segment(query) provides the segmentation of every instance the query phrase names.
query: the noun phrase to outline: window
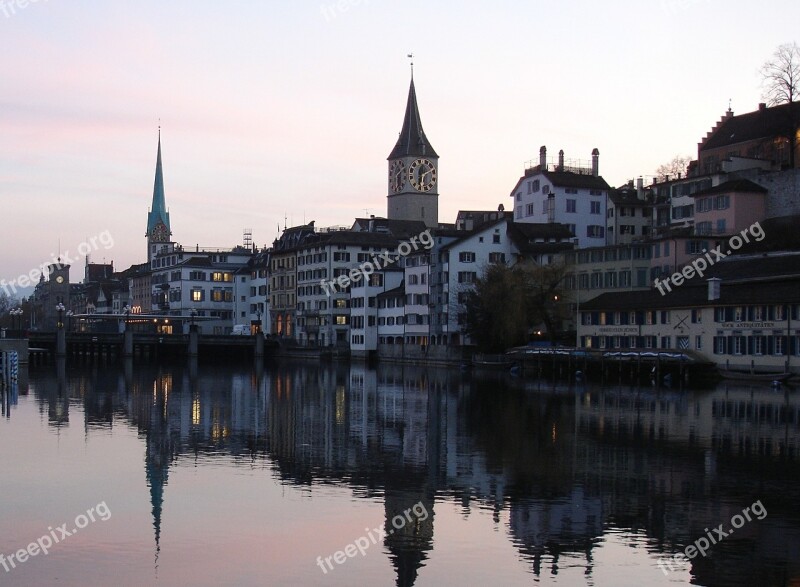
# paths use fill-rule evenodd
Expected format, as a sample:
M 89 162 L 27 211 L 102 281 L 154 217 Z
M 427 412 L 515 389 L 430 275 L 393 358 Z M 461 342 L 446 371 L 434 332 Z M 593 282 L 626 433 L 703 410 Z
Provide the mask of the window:
M 605 227 L 596 225 L 588 225 L 587 228 L 587 237 L 592 238 L 603 238 L 605 233 Z
M 706 212 L 711 211 L 712 207 L 712 198 L 703 198 L 696 200 L 696 212 Z
M 505 254 L 503 253 L 499 253 L 495 252 L 489 254 L 489 262 L 492 263 L 505 263 Z
M 333 260 L 335 261 L 348 262 L 350 261 L 350 253 L 348 252 L 334 252 L 333 256 Z
M 193 289 L 191 293 L 192 295 L 192 301 L 197 302 L 203 301 L 204 299 L 204 290 L 198 289 L 194 290 Z
M 696 335 L 695 338 L 695 346 L 696 350 L 702 350 L 702 336 L 700 335 Z
M 493 237 L 493 242 L 494 244 L 498 244 L 501 242 L 500 238 L 500 234 L 494 234 Z
M 566 188 L 565 191 L 566 194 L 577 194 L 578 192 L 579 191 L 575 188 Z
M 727 338 L 723 336 L 715 336 L 713 340 L 714 340 L 714 354 L 727 354 Z
M 477 279 L 477 272 L 458 272 L 458 283 L 474 283 Z
M 603 194 L 602 190 L 590 190 L 590 195 L 596 196 L 600 196 Z
M 712 223 L 709 221 L 700 222 L 696 223 L 695 228 L 695 234 L 700 235 L 710 235 L 712 230 Z
M 470 263 L 475 262 L 476 257 L 474 252 L 461 252 L 459 255 L 459 261 L 463 263 Z
M 721 219 L 717 219 L 716 226 L 716 232 L 719 234 L 724 234 L 726 231 L 726 219 L 722 218 Z
M 600 214 L 601 212 L 601 203 L 597 201 L 593 201 L 590 203 L 591 207 L 591 214 Z
M 566 212 L 569 213 L 575 213 L 576 211 L 576 200 L 574 199 L 567 199 L 566 202 Z
M 534 205 L 535 204 L 531 203 L 526 205 L 526 216 L 530 216 L 534 215 Z
M 715 209 L 720 210 L 728 209 L 730 205 L 730 197 L 727 195 L 721 195 L 716 197 L 714 204 Z
M 686 254 L 693 255 L 698 255 L 703 254 L 704 250 L 708 250 L 708 241 L 691 240 L 686 242 Z

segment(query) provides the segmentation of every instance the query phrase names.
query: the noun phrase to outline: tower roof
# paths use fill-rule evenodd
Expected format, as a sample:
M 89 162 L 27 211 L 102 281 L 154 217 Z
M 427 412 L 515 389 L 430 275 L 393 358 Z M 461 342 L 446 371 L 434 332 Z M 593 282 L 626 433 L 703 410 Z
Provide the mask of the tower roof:
M 406 110 L 402 129 L 397 143 L 387 159 L 393 159 L 408 156 L 438 157 L 438 156 L 425 135 L 420 118 L 417 102 L 414 81 L 412 77 L 410 85 Z
M 161 152 L 160 129 L 159 130 L 157 158 L 152 203 L 148 215 L 147 234 L 149 235 L 157 224 L 161 222 L 166 226 L 169 231 L 170 227 L 169 214 L 167 211 L 165 201 Z

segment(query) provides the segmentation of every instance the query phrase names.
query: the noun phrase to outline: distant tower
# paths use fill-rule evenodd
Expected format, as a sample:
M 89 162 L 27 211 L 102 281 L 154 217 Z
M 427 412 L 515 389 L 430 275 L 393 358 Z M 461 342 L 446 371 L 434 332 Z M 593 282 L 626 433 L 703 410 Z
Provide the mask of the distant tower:
M 157 159 L 153 194 L 151 207 L 148 213 L 147 229 L 146 233 L 148 253 L 146 258 L 149 264 L 157 251 L 159 244 L 167 243 L 171 241 L 171 233 L 169 214 L 166 208 L 164 190 L 161 152 L 160 129 L 159 129 Z
M 403 125 L 398 141 L 388 158 L 388 210 L 387 217 L 390 219 L 423 221 L 429 227 L 438 227 L 438 156 L 425 135 L 422 126 L 418 109 L 412 69 L 412 75 Z

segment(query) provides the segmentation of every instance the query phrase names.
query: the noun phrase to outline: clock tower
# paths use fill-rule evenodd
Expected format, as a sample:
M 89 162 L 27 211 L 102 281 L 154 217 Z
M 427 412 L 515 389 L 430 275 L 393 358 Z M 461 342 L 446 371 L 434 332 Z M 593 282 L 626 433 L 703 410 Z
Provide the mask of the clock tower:
M 166 208 L 165 201 L 162 165 L 161 152 L 160 129 L 159 130 L 157 158 L 155 175 L 154 188 L 151 207 L 148 213 L 147 228 L 146 234 L 148 251 L 147 256 L 148 264 L 152 259 L 160 246 L 171 242 L 171 233 L 169 214 Z
M 412 75 L 403 125 L 397 143 L 388 158 L 388 219 L 423 221 L 429 227 L 438 227 L 438 156 L 425 135 L 418 110 L 414 81 Z

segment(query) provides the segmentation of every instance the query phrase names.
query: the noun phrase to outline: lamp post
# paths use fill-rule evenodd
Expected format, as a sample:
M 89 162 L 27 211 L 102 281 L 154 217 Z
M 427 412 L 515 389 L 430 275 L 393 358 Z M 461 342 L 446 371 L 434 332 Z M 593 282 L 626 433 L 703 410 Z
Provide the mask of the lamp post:
M 58 313 L 57 329 L 63 329 L 63 314 L 67 308 L 60 302 L 56 305 L 56 309 Z
M 16 331 L 21 331 L 21 324 L 23 311 L 21 307 L 19 307 L 9 311 L 9 313 L 12 317 L 12 328 Z
M 196 318 L 198 312 L 195 308 L 191 308 L 189 312 L 190 318 L 190 332 L 193 332 L 195 329 L 195 316 Z
M 124 320 L 125 330 L 126 332 L 128 329 L 128 322 L 131 309 L 129 305 L 127 303 L 123 308 L 122 310 L 125 316 Z
M 259 306 L 256 312 L 257 316 L 256 330 L 254 334 L 258 334 L 261 330 L 261 317 L 262 313 L 260 308 Z
M 66 312 L 67 320 L 67 331 L 71 333 L 71 319 L 74 315 L 74 313 L 71 309 Z

